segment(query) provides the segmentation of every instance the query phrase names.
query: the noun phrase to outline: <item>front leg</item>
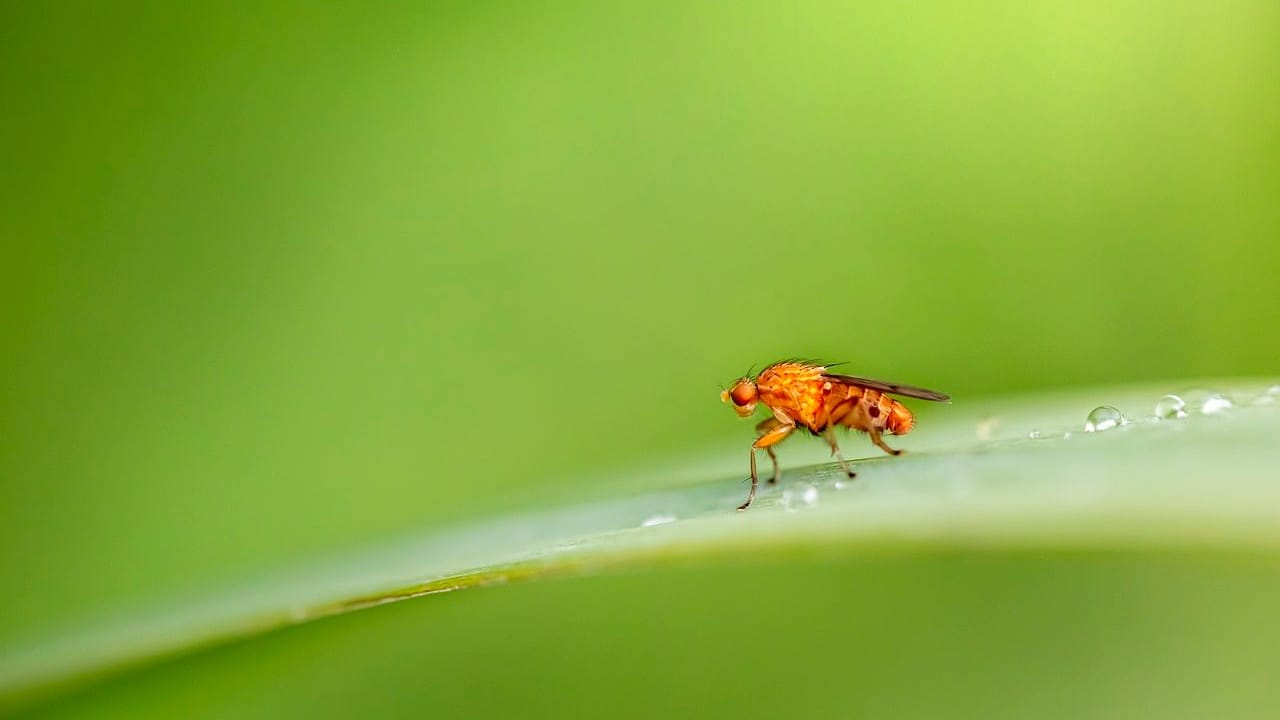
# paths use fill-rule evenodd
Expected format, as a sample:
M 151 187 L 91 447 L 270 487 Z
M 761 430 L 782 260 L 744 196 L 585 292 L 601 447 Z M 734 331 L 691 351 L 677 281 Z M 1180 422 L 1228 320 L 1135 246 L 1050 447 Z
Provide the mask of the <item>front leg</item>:
M 752 446 L 750 456 L 751 478 L 751 486 L 748 497 L 744 503 L 736 509 L 741 510 L 747 509 L 753 502 L 758 484 L 758 476 L 756 460 L 756 451 L 760 449 L 768 449 L 787 437 L 794 429 L 794 425 L 779 423 L 755 441 Z
M 765 448 L 773 464 L 773 475 L 768 482 L 771 486 L 777 484 L 780 479 L 780 468 L 776 454 L 772 446 Z M 762 436 L 777 427 L 783 424 L 774 417 L 770 417 L 759 423 L 755 428 L 757 434 Z

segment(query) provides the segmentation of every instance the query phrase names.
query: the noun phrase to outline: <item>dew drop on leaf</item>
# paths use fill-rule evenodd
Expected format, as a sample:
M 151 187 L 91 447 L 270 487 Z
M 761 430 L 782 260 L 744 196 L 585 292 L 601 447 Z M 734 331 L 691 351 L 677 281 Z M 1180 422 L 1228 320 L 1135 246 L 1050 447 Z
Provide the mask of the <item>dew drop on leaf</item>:
M 1209 415 L 1219 414 L 1228 411 L 1234 407 L 1234 403 L 1226 397 L 1220 394 L 1215 393 L 1207 398 L 1200 404 L 1199 409 L 1202 414 Z
M 644 527 L 647 527 L 670 523 L 675 521 L 676 519 L 675 515 L 664 514 L 660 514 L 649 517 L 640 524 Z
M 1280 385 L 1272 385 L 1265 390 L 1253 400 L 1252 404 L 1257 405 L 1268 405 L 1276 403 L 1280 400 Z
M 1227 397 L 1219 392 L 1201 387 L 1185 390 L 1185 392 L 1179 393 L 1186 403 L 1188 413 L 1197 413 L 1207 415 L 1216 415 L 1229 410 L 1234 407 L 1234 403 Z
M 1119 410 L 1111 406 L 1098 406 L 1088 414 L 1084 427 L 1085 432 L 1098 432 L 1108 430 L 1124 424 L 1125 418 Z
M 1154 417 L 1158 420 L 1180 419 L 1187 417 L 1186 403 L 1180 396 L 1171 394 L 1161 397 L 1156 403 L 1154 409 Z
M 819 492 L 817 486 L 809 486 L 803 491 L 802 496 L 803 502 L 807 505 L 814 505 L 817 503 L 819 496 Z

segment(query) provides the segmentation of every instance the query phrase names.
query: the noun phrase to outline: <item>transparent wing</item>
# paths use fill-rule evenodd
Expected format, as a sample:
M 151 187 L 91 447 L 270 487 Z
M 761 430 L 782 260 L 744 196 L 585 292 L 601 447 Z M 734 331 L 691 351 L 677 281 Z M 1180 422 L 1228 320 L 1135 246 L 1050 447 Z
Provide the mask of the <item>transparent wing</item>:
M 939 402 L 950 402 L 950 396 L 941 392 L 923 388 L 852 376 L 832 374 L 824 374 L 825 379 L 872 389 L 885 393 Z

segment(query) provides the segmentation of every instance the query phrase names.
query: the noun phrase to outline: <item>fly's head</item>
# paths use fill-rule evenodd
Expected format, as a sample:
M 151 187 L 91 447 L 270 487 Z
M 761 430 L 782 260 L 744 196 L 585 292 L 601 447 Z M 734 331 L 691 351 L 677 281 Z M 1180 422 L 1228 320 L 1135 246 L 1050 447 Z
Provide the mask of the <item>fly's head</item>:
M 731 403 L 736 413 L 741 417 L 748 417 L 754 412 L 757 401 L 757 388 L 755 382 L 749 378 L 743 377 L 737 381 L 730 389 L 721 392 L 721 402 Z

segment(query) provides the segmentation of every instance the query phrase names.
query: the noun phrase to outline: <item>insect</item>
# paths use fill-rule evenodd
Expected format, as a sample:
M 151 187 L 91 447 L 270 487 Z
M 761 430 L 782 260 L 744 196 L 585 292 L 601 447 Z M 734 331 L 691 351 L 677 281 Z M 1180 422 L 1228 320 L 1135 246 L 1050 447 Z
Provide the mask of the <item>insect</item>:
M 752 445 L 750 454 L 751 486 L 747 499 L 737 510 L 746 510 L 753 502 L 758 484 L 756 451 L 764 449 L 773 463 L 773 476 L 768 482 L 775 485 L 780 477 L 779 464 L 773 446 L 786 439 L 798 426 L 824 438 L 847 475 L 852 478 L 857 475 L 840 452 L 835 436 L 836 427 L 845 427 L 867 433 L 874 444 L 889 455 L 899 455 L 902 451 L 891 448 L 884 441 L 883 434 L 904 435 L 914 427 L 915 419 L 909 408 L 887 395 L 897 395 L 941 402 L 950 402 L 948 394 L 922 388 L 870 379 L 829 373 L 828 366 L 809 361 L 787 360 L 770 365 L 754 377 L 744 376 L 720 394 L 722 402 L 731 403 L 739 417 L 750 417 L 759 402 L 768 408 L 773 415 L 756 425 L 757 438 Z

